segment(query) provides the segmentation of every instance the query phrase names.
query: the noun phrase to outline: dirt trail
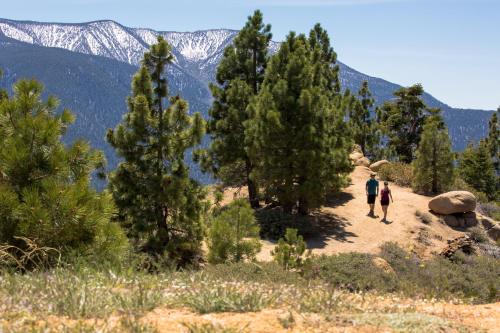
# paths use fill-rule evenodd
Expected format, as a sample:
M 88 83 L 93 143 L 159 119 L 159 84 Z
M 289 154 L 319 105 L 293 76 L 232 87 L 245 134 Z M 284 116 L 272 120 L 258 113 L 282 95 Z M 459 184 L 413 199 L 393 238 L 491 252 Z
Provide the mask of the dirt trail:
M 322 234 L 306 239 L 308 246 L 316 254 L 332 254 L 344 252 L 354 252 L 377 253 L 381 244 L 389 241 L 396 242 L 407 248 L 412 250 L 425 257 L 445 247 L 447 240 L 460 236 L 461 232 L 454 230 L 434 219 L 430 224 L 425 224 L 415 216 L 415 211 L 427 212 L 429 197 L 424 196 L 413 193 L 411 189 L 389 184 L 395 202 L 389 206 L 388 217 L 389 223 L 380 222 L 383 215 L 380 203 L 377 198 L 375 212 L 378 218 L 372 218 L 367 215 L 369 209 L 366 202 L 365 187 L 366 182 L 369 178 L 370 171 L 367 167 L 357 166 L 351 175 L 351 184 L 343 192 L 321 209 L 318 213 L 318 224 Z M 257 256 L 259 260 L 271 260 L 270 252 L 274 247 L 274 243 L 264 240 L 261 253 Z M 225 202 L 229 202 L 233 197 L 236 191 L 232 190 L 225 193 Z M 242 190 L 237 196 L 244 196 L 246 191 Z

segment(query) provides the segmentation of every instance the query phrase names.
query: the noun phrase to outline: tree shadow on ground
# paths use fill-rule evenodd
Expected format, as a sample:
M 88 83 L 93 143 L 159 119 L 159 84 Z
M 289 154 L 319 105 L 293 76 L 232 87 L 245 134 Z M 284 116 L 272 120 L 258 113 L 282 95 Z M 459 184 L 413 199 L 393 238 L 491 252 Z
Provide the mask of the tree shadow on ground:
M 357 237 L 357 234 L 344 230 L 351 225 L 351 222 L 334 214 L 328 214 L 321 212 L 315 212 L 309 218 L 309 223 L 311 227 L 311 233 L 309 233 L 304 237 L 310 249 L 319 249 L 323 248 L 327 245 L 328 241 L 332 240 L 344 243 L 354 243 L 350 238 Z
M 330 208 L 334 208 L 339 206 L 343 206 L 348 202 L 354 199 L 354 197 L 351 193 L 343 192 L 339 192 L 341 193 L 331 194 L 326 197 L 326 201 L 324 206 Z

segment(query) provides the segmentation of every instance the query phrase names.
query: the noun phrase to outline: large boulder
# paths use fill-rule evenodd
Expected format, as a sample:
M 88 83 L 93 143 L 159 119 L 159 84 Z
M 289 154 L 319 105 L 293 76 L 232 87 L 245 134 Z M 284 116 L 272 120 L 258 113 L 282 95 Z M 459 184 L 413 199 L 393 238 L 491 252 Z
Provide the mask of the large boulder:
M 354 144 L 352 148 L 352 151 L 353 153 L 356 152 L 363 154 L 363 152 L 361 146 L 357 144 Z
M 354 162 L 355 165 L 358 166 L 363 166 L 368 167 L 370 165 L 370 161 L 367 157 L 363 157 L 359 159 Z
M 451 214 L 471 212 L 475 210 L 476 206 L 476 200 L 475 196 L 471 193 L 466 191 L 451 191 L 437 196 L 431 199 L 428 204 L 429 209 L 438 214 L 443 215 L 447 215 Z
M 474 212 L 466 212 L 468 213 L 463 213 L 446 215 L 442 216 L 443 221 L 448 225 L 452 227 L 462 228 L 466 228 L 475 226 L 479 223 Z
M 354 162 L 364 157 L 363 153 L 361 152 L 353 152 L 349 155 L 349 159 Z
M 383 165 L 390 164 L 390 162 L 386 160 L 380 160 L 370 165 L 370 169 L 375 172 L 378 172 Z

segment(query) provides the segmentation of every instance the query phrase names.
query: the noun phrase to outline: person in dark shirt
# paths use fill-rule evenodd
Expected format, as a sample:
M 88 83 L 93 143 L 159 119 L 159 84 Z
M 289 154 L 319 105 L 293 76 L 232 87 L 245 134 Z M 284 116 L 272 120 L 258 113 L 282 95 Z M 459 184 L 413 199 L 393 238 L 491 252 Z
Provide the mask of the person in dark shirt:
M 384 215 L 382 222 L 387 222 L 387 214 L 389 203 L 389 198 L 391 202 L 393 202 L 392 193 L 390 189 L 389 188 L 388 183 L 386 180 L 384 183 L 384 187 L 381 191 L 381 204 Z
M 368 203 L 370 208 L 370 213 L 369 211 L 368 216 L 374 216 L 374 208 L 376 199 L 378 195 L 379 189 L 379 183 L 375 178 L 375 173 L 371 173 L 370 178 L 366 183 L 366 187 L 367 203 Z

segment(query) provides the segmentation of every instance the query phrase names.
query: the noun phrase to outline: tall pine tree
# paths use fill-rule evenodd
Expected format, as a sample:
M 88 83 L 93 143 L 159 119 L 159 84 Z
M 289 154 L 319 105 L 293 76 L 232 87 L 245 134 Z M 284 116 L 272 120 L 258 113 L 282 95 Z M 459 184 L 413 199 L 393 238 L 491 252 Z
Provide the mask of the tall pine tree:
M 419 143 L 426 115 L 427 108 L 422 98 L 424 91 L 422 86 L 418 84 L 410 87 L 397 90 L 393 95 L 397 98 L 393 101 L 387 102 L 380 108 L 380 119 L 382 128 L 388 139 L 388 148 L 395 152 L 400 161 L 407 163 L 411 163 L 415 157 L 415 153 Z
M 427 193 L 440 193 L 449 190 L 454 180 L 454 156 L 451 146 L 451 141 L 449 137 L 448 132 L 439 113 L 440 109 L 434 109 L 431 116 L 426 119 L 418 149 L 416 153 L 416 158 L 413 164 L 414 183 L 413 186 L 416 191 Z
M 251 144 L 249 152 L 257 167 L 253 174 L 264 188 L 268 197 L 275 198 L 283 207 L 285 212 L 291 212 L 296 205 L 301 214 L 307 214 L 311 208 L 319 207 L 323 202 L 326 193 L 343 185 L 344 175 L 352 169 L 347 155 L 351 143 L 347 136 L 348 131 L 343 119 L 345 114 L 342 109 L 344 96 L 340 92 L 336 55 L 331 46 L 327 32 L 317 24 L 308 37 L 290 33 L 278 52 L 269 62 L 262 88 L 258 96 L 250 106 L 254 116 L 247 124 L 247 143 Z
M 375 147 L 378 145 L 380 138 L 378 134 L 378 127 L 376 122 L 372 119 L 370 111 L 374 104 L 374 100 L 368 86 L 368 82 L 364 80 L 358 93 L 358 97 L 350 111 L 349 118 L 349 123 L 354 142 L 360 146 L 365 155 L 373 156 Z
M 168 95 L 168 85 L 165 68 L 172 60 L 171 46 L 160 36 L 157 43 L 144 56 L 142 66 L 134 77 L 132 83 L 132 95 L 128 99 L 129 110 L 115 130 L 109 130 L 107 138 L 123 161 L 111 176 L 110 188 L 120 212 L 120 219 L 129 230 L 129 234 L 139 241 L 144 240 L 146 244 L 140 243 L 146 251 L 156 253 L 167 251 L 174 259 L 189 260 L 198 253 L 202 238 L 203 191 L 199 185 L 189 177 L 189 170 L 185 163 L 185 151 L 199 143 L 203 134 L 204 123 L 200 115 L 189 116 L 187 102 L 178 96 L 170 97 L 168 108 L 163 108 Z
M 224 52 L 224 56 L 217 69 L 217 84 L 211 84 L 210 88 L 214 97 L 214 101 L 210 113 L 211 118 L 209 122 L 208 131 L 212 138 L 212 142 L 208 156 L 208 161 L 215 175 L 221 177 L 230 174 L 224 181 L 232 185 L 239 184 L 247 184 L 250 202 L 254 208 L 259 206 L 257 186 L 250 176 L 254 166 L 248 155 L 245 144 L 245 133 L 244 124 L 250 117 L 247 109 L 251 99 L 258 94 L 261 87 L 268 58 L 268 47 L 272 37 L 270 25 L 264 25 L 262 13 L 257 10 L 248 20 L 244 27 L 235 38 L 233 44 L 227 47 Z M 230 168 L 233 172 L 224 172 Z

